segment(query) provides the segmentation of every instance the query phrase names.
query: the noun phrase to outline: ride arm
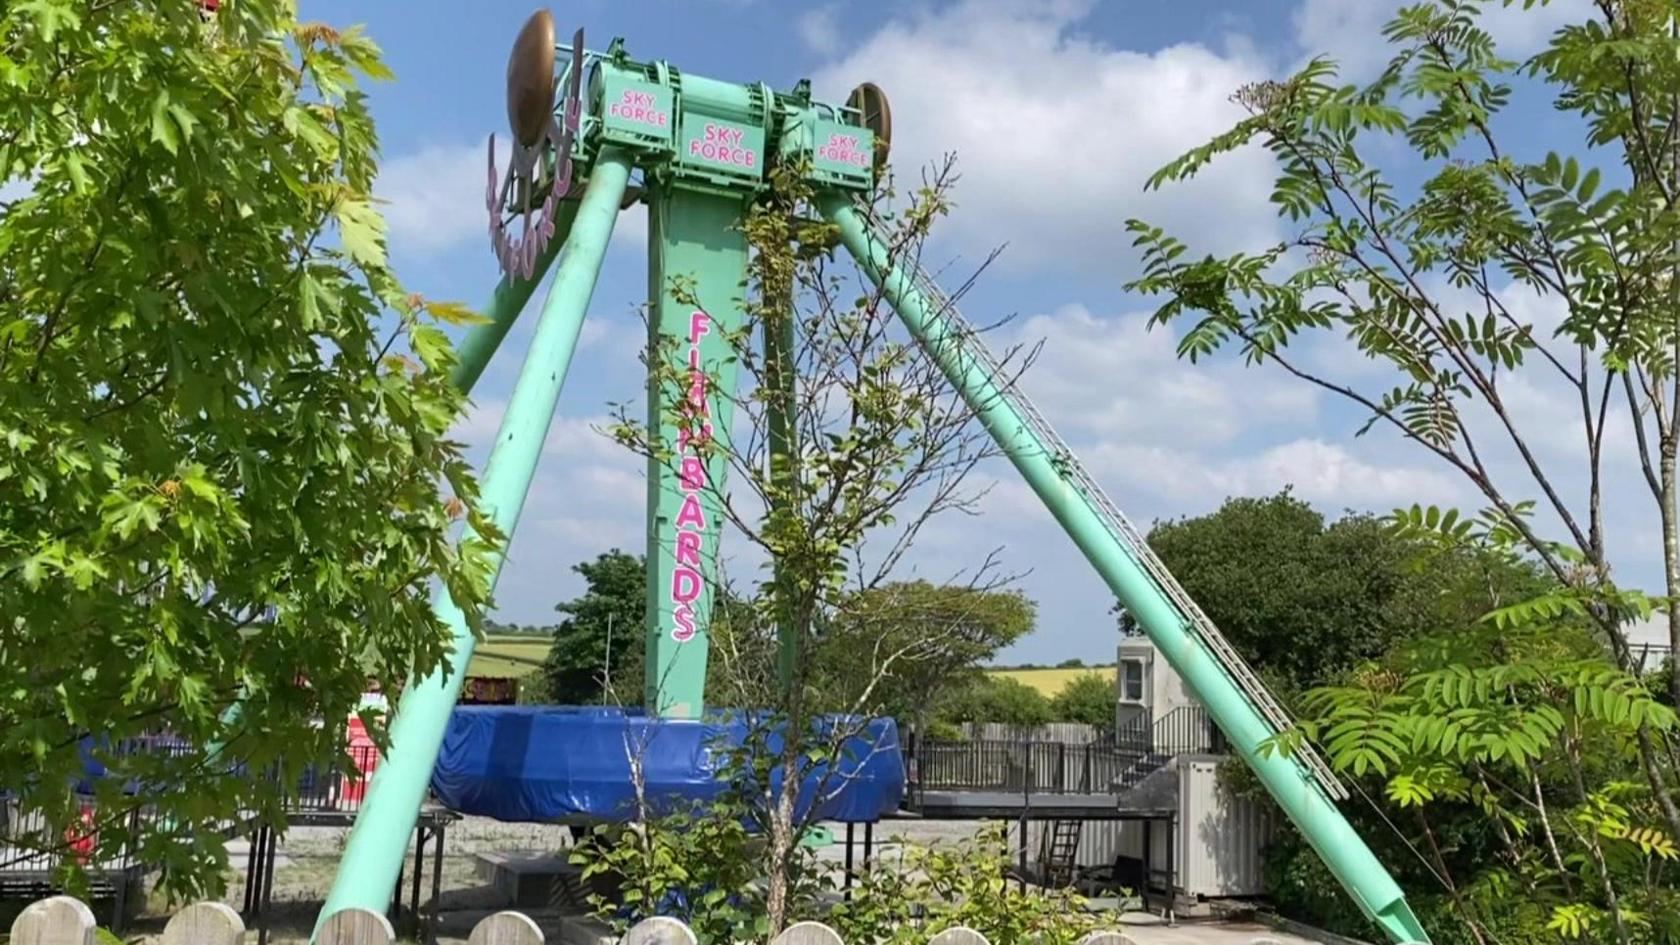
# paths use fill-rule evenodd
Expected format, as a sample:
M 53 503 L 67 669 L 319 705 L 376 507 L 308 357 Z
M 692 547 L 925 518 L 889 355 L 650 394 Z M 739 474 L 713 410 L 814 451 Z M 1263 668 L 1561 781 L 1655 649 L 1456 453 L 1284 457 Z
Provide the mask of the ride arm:
M 838 228 L 841 241 L 1054 516 L 1223 731 L 1228 740 L 1363 911 L 1397 944 L 1429 942 L 1397 884 L 1339 811 L 1328 791 L 1341 788 L 1309 746 L 1291 756 L 1261 748 L 1279 729 L 1280 710 L 1246 666 L 1189 599 L 1027 399 L 1005 377 L 979 338 L 921 270 L 890 260 L 888 244 L 874 234 L 865 215 L 849 195 L 829 192 L 820 198 L 821 212 Z

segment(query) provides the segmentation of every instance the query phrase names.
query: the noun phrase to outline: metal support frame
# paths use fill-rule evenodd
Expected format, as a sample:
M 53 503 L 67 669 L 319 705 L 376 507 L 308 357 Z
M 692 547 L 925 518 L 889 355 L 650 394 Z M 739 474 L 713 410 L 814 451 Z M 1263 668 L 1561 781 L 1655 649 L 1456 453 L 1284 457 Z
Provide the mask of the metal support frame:
M 843 243 L 1133 617 L 1137 619 L 1364 913 L 1399 944 L 1429 941 L 1393 880 L 1335 806 L 1344 789 L 1310 745 L 1287 758 L 1260 747 L 1289 724 L 1286 713 L 1099 488 L 1029 400 L 1003 378 L 1000 366 L 923 271 L 895 269 L 853 200 L 873 178 L 819 145 L 824 135 L 866 142 L 859 153 L 873 153 L 870 131 L 801 92 L 781 97 L 762 85 L 744 86 L 675 72 L 666 63 L 631 63 L 618 43 L 598 64 L 602 85 L 653 101 L 658 120 L 640 126 L 600 113 L 580 151 L 595 153 L 582 200 L 558 208 L 557 230 L 571 226 L 564 256 L 483 478 L 484 503 L 499 529 L 510 536 L 518 519 L 635 158 L 647 169 L 653 207 L 650 246 L 650 350 L 662 357 L 661 340 L 675 334 L 695 375 L 727 373 L 725 332 L 739 323 L 746 248 L 737 224 L 769 161 L 809 157 L 823 215 L 836 225 Z M 707 622 L 710 615 L 724 458 L 716 454 L 685 463 L 684 444 L 662 410 L 687 399 L 711 413 L 712 435 L 727 435 L 727 396 L 701 385 L 673 383 L 649 389 L 655 453 L 649 472 L 648 704 L 657 713 L 693 718 L 702 712 Z M 436 609 L 454 633 L 450 672 L 438 671 L 408 687 L 391 726 L 391 753 L 374 775 L 319 922 L 344 907 L 377 908 L 400 881 L 404 853 L 397 841 L 412 827 L 475 641 L 459 609 L 440 591 Z M 562 243 L 554 239 L 530 278 L 503 280 L 491 302 L 491 319 L 466 337 L 452 381 L 470 390 Z M 793 342 L 781 333 L 765 338 L 766 356 L 778 361 Z M 794 656 L 784 625 L 779 671 L 787 685 Z M 789 430 L 773 431 L 773 453 L 795 457 Z M 418 899 L 425 837 L 417 843 L 412 896 Z M 1023 855 L 1033 787 L 1030 769 L 1023 798 Z M 491 563 L 492 586 L 504 560 L 498 553 Z M 672 276 L 695 280 L 679 290 Z M 866 864 L 873 835 L 866 825 Z
M 886 244 L 876 235 L 850 195 L 830 191 L 818 197 L 823 215 L 838 228 L 841 242 L 1004 451 L 1025 480 L 1219 724 L 1235 748 L 1366 915 L 1397 943 L 1428 942 L 1428 937 L 1394 881 L 1302 760 L 1262 749 L 1276 729 L 1249 691 L 1232 678 L 1228 664 L 1192 631 L 1191 616 L 1165 586 L 1168 582 L 1140 559 L 1146 553 L 1121 541 L 1107 496 L 1089 494 L 1093 487 L 1072 454 L 1047 441 L 1046 424 L 1020 393 L 995 370 L 995 360 L 946 300 L 933 301 L 922 291 L 917 272 L 894 267 Z
M 278 838 L 273 826 L 259 820 L 253 827 L 247 855 L 246 875 L 241 914 L 247 925 L 256 929 L 258 945 L 267 945 L 270 933 L 267 914 L 272 900 L 273 879 L 277 856 Z
M 723 496 L 729 465 L 727 450 L 734 395 L 734 350 L 731 338 L 745 320 L 740 290 L 746 278 L 748 244 L 739 224 L 747 202 L 742 194 L 662 182 L 650 189 L 649 295 L 654 307 L 649 321 L 648 364 L 674 363 L 680 382 L 650 369 L 648 396 L 648 429 L 655 438 L 647 462 L 646 564 L 647 574 L 645 705 L 652 714 L 697 719 L 703 711 L 710 622 L 719 582 L 718 551 L 724 517 Z
M 604 147 L 595 163 L 546 302 L 482 478 L 482 498 L 488 514 L 504 535 L 511 535 L 519 519 L 629 179 L 631 163 L 625 152 Z M 391 842 L 392 836 L 405 836 L 415 822 L 448 721 L 461 687 L 477 639 L 445 589 L 439 589 L 436 605 L 440 618 L 454 631 L 448 673 L 441 666 L 405 689 L 390 728 L 391 749 L 372 777 L 332 887 L 317 920 L 316 932 L 331 914 L 349 907 L 380 910 L 396 883 L 404 857 L 402 846 Z M 506 545 L 493 554 L 490 569 L 492 587 L 505 561 Z
M 405 931 L 409 936 L 428 945 L 435 945 L 441 907 L 441 874 L 446 828 L 455 816 L 434 808 L 429 814 L 423 814 L 417 821 L 414 836 L 414 853 L 412 874 L 401 868 L 386 915 L 394 928 Z M 431 895 L 424 903 L 421 897 L 422 885 L 426 870 L 426 846 L 432 844 L 430 863 L 431 875 Z M 409 881 L 409 895 L 406 911 L 402 899 L 405 876 Z

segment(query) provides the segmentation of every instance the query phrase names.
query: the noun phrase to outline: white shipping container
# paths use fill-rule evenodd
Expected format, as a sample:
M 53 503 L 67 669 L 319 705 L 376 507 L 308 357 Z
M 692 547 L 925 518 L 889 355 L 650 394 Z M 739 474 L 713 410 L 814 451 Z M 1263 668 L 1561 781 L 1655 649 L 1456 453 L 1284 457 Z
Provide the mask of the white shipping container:
M 1142 858 L 1144 830 L 1149 829 L 1150 870 L 1158 874 L 1172 868 L 1175 888 L 1182 896 L 1205 898 L 1250 897 L 1265 894 L 1263 851 L 1273 828 L 1268 809 L 1260 803 L 1234 796 L 1218 780 L 1219 759 L 1212 756 L 1186 756 L 1173 761 L 1178 779 L 1176 823 L 1125 821 L 1085 821 L 1075 862 L 1083 868 L 1109 867 L 1121 856 L 1133 862 Z M 1036 861 L 1042 854 L 1048 823 L 1034 821 L 1028 825 L 1029 857 Z
M 1177 758 L 1179 781 L 1179 825 L 1176 848 L 1178 884 L 1183 894 L 1211 898 L 1257 896 L 1265 893 L 1263 851 L 1273 828 L 1268 810 L 1257 802 L 1235 796 L 1218 781 L 1218 760 L 1208 756 Z

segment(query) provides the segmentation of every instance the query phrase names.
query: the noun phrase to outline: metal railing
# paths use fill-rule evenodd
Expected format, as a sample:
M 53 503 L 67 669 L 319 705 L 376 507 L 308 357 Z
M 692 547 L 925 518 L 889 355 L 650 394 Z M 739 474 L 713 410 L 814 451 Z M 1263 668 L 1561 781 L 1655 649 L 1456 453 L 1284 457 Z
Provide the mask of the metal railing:
M 935 317 L 943 317 L 961 349 L 991 375 L 1001 393 L 1046 451 L 1062 476 L 1078 492 L 1116 540 L 1125 547 L 1184 620 L 1192 635 L 1199 640 L 1275 733 L 1292 729 L 1294 722 L 1275 697 L 1165 567 L 1143 537 L 1092 478 L 1071 450 L 980 338 L 977 332 L 921 266 L 910 260 L 914 287 L 935 307 Z M 1346 799 L 1347 790 L 1311 744 L 1302 741 L 1292 755 L 1305 770 L 1334 799 Z
M 1076 744 L 1063 742 L 988 740 L 948 742 L 924 740 L 915 747 L 916 790 L 981 791 L 1026 794 L 1106 793 L 1136 755 L 1111 743 Z
M 1191 753 L 1222 753 L 1228 750 L 1228 744 L 1206 709 L 1200 706 L 1181 706 L 1158 718 L 1142 717 L 1118 730 L 1115 735 L 1115 743 L 1123 749 L 1142 750 L 1169 756 Z
M 1671 648 L 1665 644 L 1642 643 L 1638 644 L 1630 644 L 1630 656 L 1634 672 L 1641 673 L 1654 671 L 1662 667 L 1671 657 Z
M 351 811 L 359 810 L 368 779 L 381 761 L 376 745 L 355 744 L 348 747 L 345 758 L 305 765 L 283 792 L 283 803 L 288 812 Z M 151 737 L 126 740 L 117 744 L 111 754 L 119 757 L 132 754 L 143 754 L 151 756 L 182 757 L 196 754 L 196 749 L 178 739 Z M 274 781 L 281 777 L 279 766 L 274 764 L 255 774 L 256 779 Z M 89 762 L 88 779 L 108 776 L 102 765 Z M 250 774 L 244 761 L 234 761 L 229 770 L 236 774 Z M 128 793 L 139 793 L 143 788 L 132 781 L 127 788 Z M 91 787 L 85 784 L 80 789 L 91 793 Z
M 1181 707 L 1156 720 L 1144 719 L 1091 743 L 1026 740 L 975 739 L 958 741 L 920 740 L 912 745 L 913 791 L 980 791 L 1019 794 L 1107 793 L 1118 788 L 1129 788 L 1179 754 L 1218 753 L 1228 750 L 1225 740 L 1203 707 Z
M 135 866 L 134 840 L 154 817 L 148 808 L 136 808 L 122 815 L 116 823 L 107 823 L 91 797 L 78 797 L 79 818 L 76 824 L 60 832 L 49 829 L 45 815 L 40 810 L 24 810 L 15 795 L 0 796 L 0 886 L 22 874 L 50 874 L 65 857 L 74 859 L 91 874 L 123 872 Z M 115 852 L 99 852 L 99 834 L 102 829 L 120 831 L 126 839 Z

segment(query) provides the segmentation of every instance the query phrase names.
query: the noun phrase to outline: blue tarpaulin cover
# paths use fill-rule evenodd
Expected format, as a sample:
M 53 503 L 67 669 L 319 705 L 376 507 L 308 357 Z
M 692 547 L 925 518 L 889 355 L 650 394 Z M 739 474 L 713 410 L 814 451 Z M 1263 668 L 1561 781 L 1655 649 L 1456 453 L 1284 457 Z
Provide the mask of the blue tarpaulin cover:
M 614 708 L 535 706 L 467 706 L 454 709 L 430 784 L 440 803 L 453 810 L 513 822 L 569 820 L 620 821 L 632 819 L 634 798 L 629 761 L 632 751 L 641 755 L 649 804 L 662 813 L 687 802 L 710 800 L 725 788 L 717 775 L 731 747 L 739 747 L 755 728 L 750 716 L 723 712 L 703 720 L 663 719 Z M 801 789 L 797 807 L 802 813 L 819 800 L 818 819 L 846 822 L 873 822 L 899 808 L 906 778 L 894 720 L 872 718 L 848 741 L 838 770 L 817 793 L 822 772 L 814 772 Z M 768 750 L 779 749 L 779 739 L 772 731 Z

